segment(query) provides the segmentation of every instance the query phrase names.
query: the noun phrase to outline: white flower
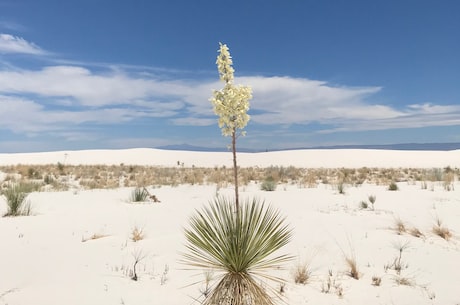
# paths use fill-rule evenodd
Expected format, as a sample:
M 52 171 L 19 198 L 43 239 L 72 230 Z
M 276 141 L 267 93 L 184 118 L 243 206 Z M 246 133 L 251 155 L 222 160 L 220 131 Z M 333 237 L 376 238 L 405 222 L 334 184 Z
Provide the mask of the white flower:
M 233 77 L 234 70 L 232 66 L 232 59 L 227 46 L 220 43 L 219 55 L 218 56 L 216 62 L 221 80 L 225 82 L 225 87 L 221 90 L 216 90 L 213 92 L 213 96 L 210 100 L 214 107 L 214 111 L 219 117 L 218 123 L 224 136 L 230 136 L 236 133 L 236 129 L 243 129 L 247 124 L 250 118 L 247 112 L 249 109 L 249 101 L 252 97 L 252 89 L 248 86 L 237 86 L 233 85 L 234 75 Z M 242 136 L 246 133 L 242 132 Z

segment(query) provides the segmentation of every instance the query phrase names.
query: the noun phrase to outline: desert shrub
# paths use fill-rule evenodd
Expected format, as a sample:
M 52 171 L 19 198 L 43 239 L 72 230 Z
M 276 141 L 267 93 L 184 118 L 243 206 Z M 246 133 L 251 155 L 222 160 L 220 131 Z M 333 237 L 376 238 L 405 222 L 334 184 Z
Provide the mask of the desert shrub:
M 345 185 L 343 180 L 341 180 L 337 183 L 336 188 L 337 186 L 337 192 L 338 190 L 339 194 L 345 194 Z
M 47 185 L 53 184 L 54 180 L 55 180 L 52 175 L 49 175 L 49 174 L 45 176 L 44 179 L 44 183 Z
M 64 173 L 64 169 L 65 167 L 63 163 L 58 162 L 57 165 L 58 170 L 61 175 L 65 174 Z
M 28 194 L 33 190 L 33 186 L 29 183 L 13 183 L 3 192 L 6 198 L 7 206 L 7 213 L 3 216 L 28 216 L 31 212 L 31 208 L 30 203 L 27 199 Z
M 363 200 L 363 201 L 360 202 L 360 208 L 363 209 L 367 209 L 368 207 L 368 203 L 367 202 Z
M 376 200 L 376 196 L 374 195 L 370 195 L 369 194 L 368 199 L 372 206 L 372 210 L 374 210 L 374 205 Z
M 261 185 L 261 190 L 268 191 L 272 191 L 276 190 L 277 184 L 275 180 L 271 177 L 269 177 L 263 181 Z
M 397 191 L 399 189 L 397 184 L 395 182 L 391 182 L 388 187 L 388 190 L 393 191 Z
M 33 179 L 40 179 L 41 177 L 40 172 L 36 169 L 32 167 L 29 167 L 27 170 L 27 177 Z
M 372 279 L 372 285 L 375 286 L 380 286 L 381 284 L 382 278 L 378 276 L 373 276 Z
M 141 188 L 137 187 L 131 192 L 130 201 L 133 202 L 144 202 L 148 199 L 149 195 L 148 191 L 144 188 L 146 187 Z
M 443 176 L 443 186 L 446 191 L 450 191 L 454 190 L 454 185 L 453 183 L 455 179 L 455 176 L 453 172 L 451 171 L 446 171 Z

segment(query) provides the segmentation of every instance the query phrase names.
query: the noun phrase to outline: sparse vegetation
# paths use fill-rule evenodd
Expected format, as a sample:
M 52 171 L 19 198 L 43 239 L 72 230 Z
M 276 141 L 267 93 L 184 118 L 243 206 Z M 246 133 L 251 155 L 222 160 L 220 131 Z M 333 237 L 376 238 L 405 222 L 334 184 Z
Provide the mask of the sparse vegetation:
M 349 276 L 357 280 L 360 278 L 360 274 L 357 265 L 356 257 L 353 255 L 354 256 L 345 257 L 345 261 L 349 269 L 347 273 Z
M 261 190 L 268 191 L 275 191 L 277 186 L 276 183 L 272 177 L 268 177 L 270 178 L 265 179 L 261 185 Z
M 340 194 L 345 194 L 345 184 L 343 180 L 340 180 L 337 184 L 337 190 L 339 193 Z
M 137 202 L 137 203 L 141 202 L 145 202 L 149 198 L 149 194 L 145 187 L 139 188 L 141 187 L 137 187 L 131 192 L 130 201 L 131 202 Z
M 394 230 L 398 235 L 402 235 L 402 234 L 406 233 L 407 229 L 405 223 L 398 217 L 397 216 L 394 220 Z
M 6 188 L 3 192 L 3 194 L 6 198 L 7 208 L 7 213 L 3 216 L 29 216 L 31 213 L 31 203 L 27 199 L 29 193 L 36 189 L 34 185 L 30 183 L 18 182 L 20 183 L 13 183 Z
M 399 188 L 398 186 L 395 182 L 391 182 L 388 187 L 388 190 L 392 191 L 396 191 L 400 189 Z
M 40 173 L 40 179 L 29 178 L 28 173 L 30 166 L 19 165 L 9 166 L 0 166 L 0 171 L 6 173 L 7 177 L 3 183 L 4 189 L 7 180 L 18 182 L 34 182 L 39 189 L 42 185 L 47 185 L 46 190 L 58 191 L 67 189 L 72 186 L 82 189 L 111 189 L 119 187 L 158 186 L 176 186 L 182 184 L 202 185 L 207 184 L 215 184 L 221 187 L 226 187 L 234 182 L 232 175 L 232 169 L 224 166 L 211 168 L 198 167 L 181 163 L 181 166 L 166 167 L 162 166 L 114 165 L 65 165 L 65 173 L 61 173 L 57 165 L 34 165 L 33 170 Z M 238 173 L 240 185 L 247 185 L 252 182 L 258 182 L 262 183 L 270 176 L 277 183 L 295 184 L 301 187 L 317 187 L 320 183 L 332 185 L 340 192 L 339 187 L 345 192 L 345 186 L 358 186 L 364 181 L 370 184 L 387 185 L 394 181 L 407 181 L 414 179 L 421 182 L 423 187 L 423 181 L 429 181 L 432 188 L 438 173 L 440 177 L 439 183 L 443 183 L 444 175 L 442 170 L 411 169 L 395 171 L 394 169 L 378 168 L 345 169 L 303 168 L 276 166 L 271 166 L 266 168 L 254 167 L 238 167 Z M 455 178 L 458 174 L 458 170 L 452 170 Z M 341 186 L 336 185 L 345 177 Z M 451 190 L 454 185 L 455 180 L 451 184 Z
M 349 247 L 350 251 L 348 254 L 341 248 L 341 250 L 345 260 L 345 262 L 348 268 L 347 275 L 357 280 L 360 278 L 360 273 L 358 269 L 357 261 L 356 256 L 354 249 L 351 244 L 350 240 L 348 240 Z
M 368 203 L 367 202 L 363 200 L 363 201 L 360 202 L 360 208 L 363 209 L 367 209 L 368 207 Z
M 414 227 L 411 227 L 409 231 L 410 235 L 415 236 L 413 237 L 421 238 L 425 236 L 418 228 Z
M 381 284 L 382 278 L 378 276 L 373 276 L 372 279 L 372 285 L 375 286 L 380 286 Z
M 433 227 L 433 233 L 447 241 L 452 237 L 452 234 L 448 227 L 447 227 L 443 225 L 443 221 L 438 217 L 437 216 L 435 225 Z
M 406 277 L 397 276 L 392 280 L 398 285 L 410 286 L 414 286 L 415 285 L 415 281 L 413 279 Z
M 328 273 L 326 280 L 322 283 L 321 290 L 321 292 L 327 294 L 331 293 L 335 293 L 339 298 L 343 297 L 343 289 L 342 285 L 338 280 L 337 276 L 338 275 L 334 276 L 332 270 L 329 270 Z
M 139 226 L 134 226 L 131 232 L 130 238 L 133 242 L 137 242 L 144 239 L 145 238 L 145 234 L 143 228 L 137 227 Z
M 95 240 L 103 238 L 108 236 L 108 235 L 100 233 L 94 233 L 88 237 L 86 237 L 82 236 L 82 242 L 86 242 L 90 240 Z
M 372 210 L 376 209 L 374 207 L 374 205 L 376 200 L 376 196 L 374 195 L 370 195 L 369 194 L 368 199 L 372 206 Z
M 133 281 L 137 281 L 139 279 L 136 267 L 140 262 L 146 258 L 147 254 L 146 254 L 141 250 L 137 249 L 133 251 L 132 254 L 134 260 L 133 262 L 133 266 L 131 272 L 130 277 Z
M 394 258 L 393 262 L 385 267 L 386 270 L 391 269 L 396 271 L 397 275 L 400 275 L 402 270 L 408 268 L 408 264 L 404 263 L 402 259 L 403 252 L 409 248 L 409 242 L 405 242 L 405 243 L 398 242 L 398 243 L 393 246 L 398 250 L 398 256 Z
M 311 271 L 308 263 L 301 263 L 299 262 L 294 268 L 293 272 L 294 282 L 297 284 L 302 284 L 304 285 L 308 283 L 310 279 L 311 275 Z

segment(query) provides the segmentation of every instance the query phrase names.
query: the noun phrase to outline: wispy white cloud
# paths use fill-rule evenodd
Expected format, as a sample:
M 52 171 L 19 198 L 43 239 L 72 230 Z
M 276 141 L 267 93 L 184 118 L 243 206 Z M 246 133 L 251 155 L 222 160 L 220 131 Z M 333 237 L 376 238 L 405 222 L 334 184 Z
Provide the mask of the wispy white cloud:
M 0 53 L 18 53 L 25 54 L 42 55 L 46 54 L 46 52 L 33 43 L 29 42 L 22 38 L 8 34 L 0 33 Z
M 26 27 L 16 22 L 7 20 L 0 20 L 0 29 L 5 29 L 11 31 L 25 31 L 26 29 Z
M 37 70 L 0 68 L 0 127 L 26 133 L 42 131 L 64 130 L 73 124 L 83 124 L 89 122 L 99 124 L 116 124 L 130 122 L 140 118 L 156 118 L 168 120 L 172 124 L 180 126 L 204 126 L 216 124 L 216 119 L 209 101 L 213 89 L 220 89 L 223 85 L 217 80 L 199 80 L 175 79 L 157 72 L 140 73 L 124 67 L 112 66 L 105 70 L 73 65 L 45 66 Z M 334 86 L 326 82 L 302 78 L 249 76 L 236 78 L 236 82 L 253 87 L 253 100 L 251 100 L 252 122 L 264 125 L 304 125 L 315 123 L 326 126 L 321 132 L 330 132 L 438 126 L 460 125 L 460 105 L 416 104 L 398 108 L 372 102 L 374 96 L 383 90 L 379 87 L 356 87 Z
M 24 133 L 32 136 L 44 131 L 49 132 L 63 131 L 71 129 L 75 129 L 76 125 L 90 123 L 102 125 L 107 124 L 117 124 L 129 122 L 141 118 L 156 118 L 173 116 L 178 113 L 167 104 L 160 104 L 153 108 L 149 109 L 127 108 L 115 108 L 84 109 L 74 110 L 50 110 L 39 103 L 32 100 L 13 96 L 0 95 L 0 128 L 5 128 L 13 131 L 17 133 Z
M 319 131 L 322 133 L 331 133 L 345 131 L 388 130 L 391 129 L 418 128 L 427 127 L 460 126 L 460 105 L 435 105 L 428 103 L 416 104 L 410 105 L 402 109 L 395 115 L 383 117 L 375 119 L 370 119 L 364 116 L 353 119 L 349 119 L 344 116 L 339 118 L 334 123 L 336 127 Z

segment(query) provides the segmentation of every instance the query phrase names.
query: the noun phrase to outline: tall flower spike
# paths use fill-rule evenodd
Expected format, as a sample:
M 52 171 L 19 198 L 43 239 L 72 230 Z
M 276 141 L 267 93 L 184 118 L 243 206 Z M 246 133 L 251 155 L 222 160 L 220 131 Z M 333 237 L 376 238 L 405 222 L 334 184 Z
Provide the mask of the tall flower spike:
M 226 44 L 218 43 L 220 44 L 219 55 L 217 58 L 216 62 L 220 76 L 221 80 L 228 84 L 232 83 L 234 78 L 234 70 L 232 66 L 233 62 L 231 56 L 229 52 L 229 49 Z
M 215 90 L 211 99 L 211 101 L 214 107 L 214 111 L 219 117 L 218 123 L 224 136 L 230 136 L 239 129 L 243 129 L 247 124 L 250 118 L 247 112 L 249 109 L 249 101 L 252 97 L 252 89 L 248 86 L 236 86 L 233 84 L 234 76 L 234 70 L 232 66 L 232 59 L 227 45 L 220 43 L 219 54 L 216 61 L 217 66 L 221 80 L 225 82 L 225 87 L 221 90 Z
M 223 90 L 214 90 L 213 96 L 210 100 L 213 105 L 214 111 L 219 117 L 218 124 L 221 129 L 223 136 L 232 136 L 232 146 L 235 188 L 235 195 L 236 211 L 239 206 L 238 185 L 238 170 L 236 158 L 236 139 L 238 135 L 238 130 L 242 130 L 247 124 L 250 118 L 247 112 L 249 109 L 249 101 L 252 97 L 252 89 L 248 86 L 236 86 L 233 84 L 234 76 L 234 70 L 232 66 L 232 59 L 228 47 L 224 44 L 220 43 L 219 53 L 216 62 L 220 78 L 225 84 Z M 245 135 L 244 130 L 239 134 Z

